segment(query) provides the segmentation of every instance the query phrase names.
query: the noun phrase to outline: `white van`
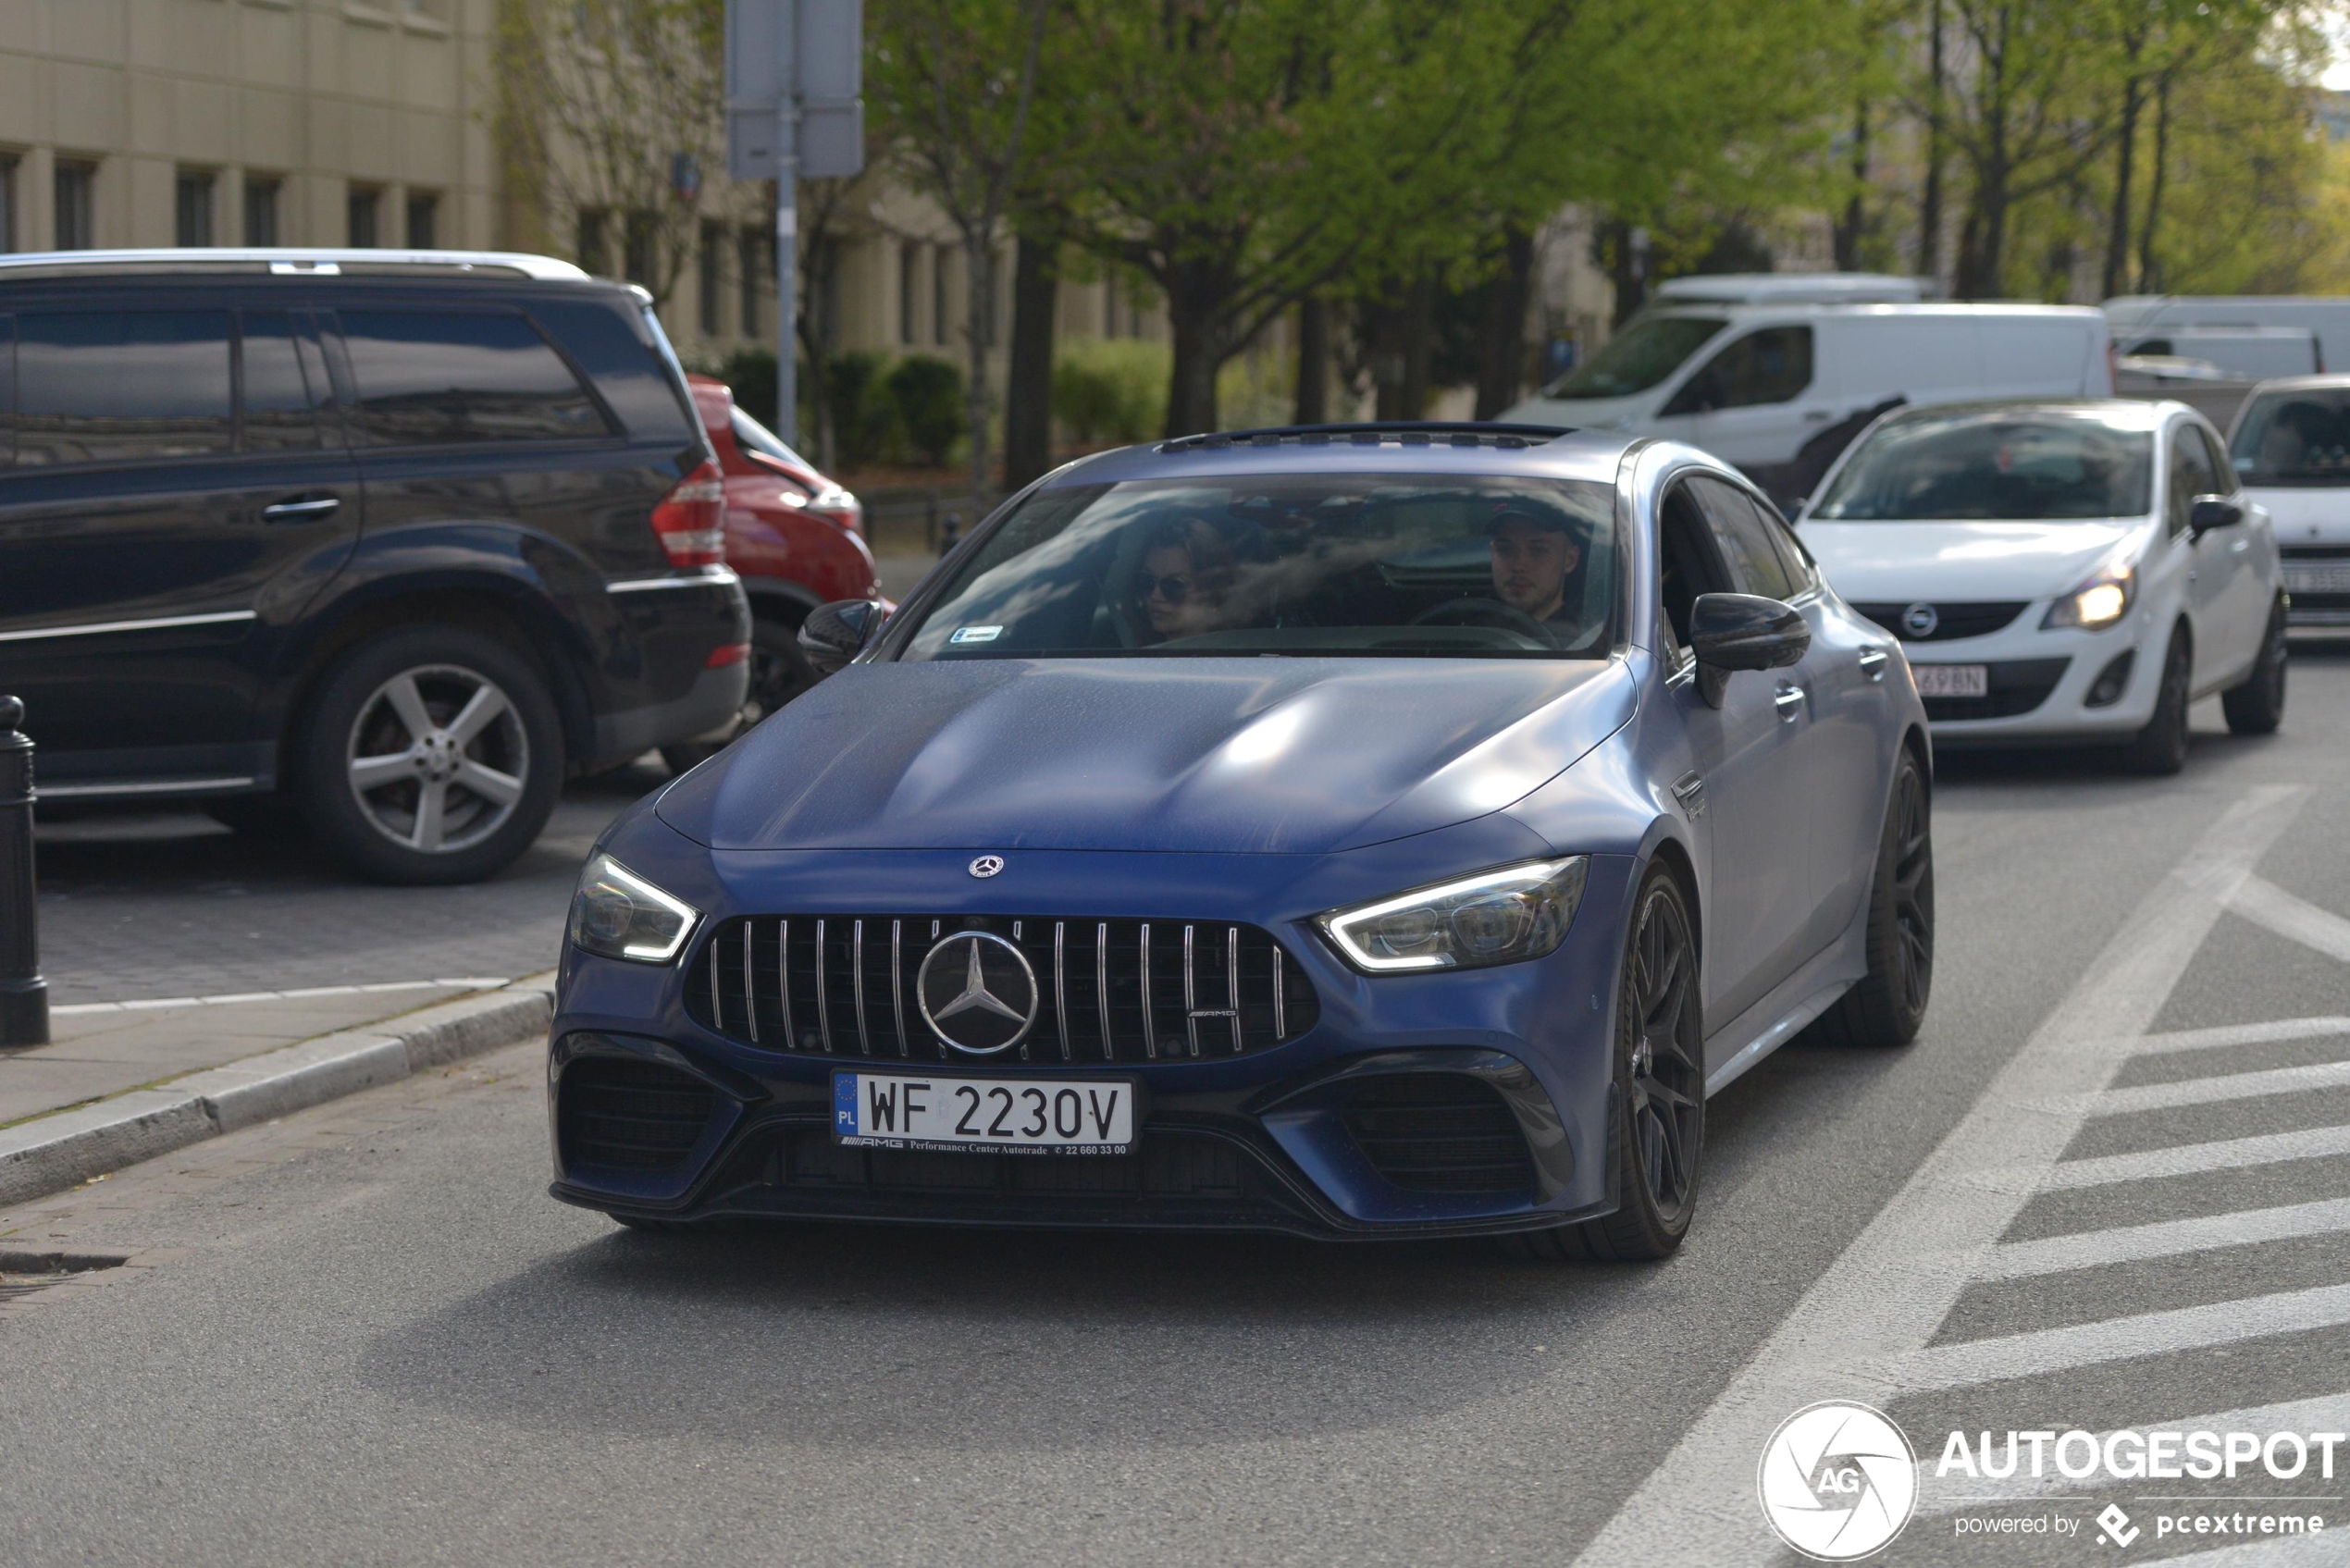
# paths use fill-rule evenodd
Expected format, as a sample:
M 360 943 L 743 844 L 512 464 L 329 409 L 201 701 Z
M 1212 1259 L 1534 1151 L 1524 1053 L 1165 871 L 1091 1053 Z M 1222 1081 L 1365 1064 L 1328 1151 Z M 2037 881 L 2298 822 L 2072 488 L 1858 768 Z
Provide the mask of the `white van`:
M 1920 302 L 1929 298 L 1929 280 L 1905 276 L 1853 272 L 1761 273 L 1691 275 L 1664 280 L 1656 286 L 1648 307 L 1658 311 L 1678 305 L 1722 305 L 1750 303 L 1884 303 Z
M 1688 442 L 1738 465 L 1784 504 L 1805 494 L 1845 444 L 1889 407 L 2010 397 L 2107 397 L 2112 392 L 2106 316 L 2092 308 L 2000 304 L 1758 305 L 1673 307 L 1630 324 L 1589 360 L 1501 416 L 1502 422 L 1636 431 Z
M 2350 296 L 2213 296 L 2154 295 L 2116 297 L 2102 303 L 2117 340 L 2134 344 L 2158 337 L 2171 337 L 2188 328 L 2300 327 L 2315 334 L 2320 360 L 2313 369 L 2350 367 Z
M 2320 373 L 2325 367 L 2315 332 L 2305 327 L 2192 327 L 2171 330 L 2116 332 L 2115 342 L 2120 357 L 2171 357 L 2204 362 L 2232 377 L 2253 381 Z

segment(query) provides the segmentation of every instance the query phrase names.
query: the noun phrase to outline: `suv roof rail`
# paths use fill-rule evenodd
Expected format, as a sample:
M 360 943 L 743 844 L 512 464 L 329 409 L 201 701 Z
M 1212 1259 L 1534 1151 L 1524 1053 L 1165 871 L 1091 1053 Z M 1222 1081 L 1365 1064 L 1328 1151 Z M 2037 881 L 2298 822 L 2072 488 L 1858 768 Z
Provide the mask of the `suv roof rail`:
M 538 280 L 588 281 L 589 274 L 572 263 L 543 255 L 489 251 L 303 248 L 179 247 L 34 253 L 0 256 L 0 275 L 103 273 L 132 274 L 211 269 L 266 272 L 284 276 L 338 276 L 349 273 L 501 272 Z
M 1281 426 L 1210 433 L 1170 438 L 1156 448 L 1162 453 L 1228 449 L 1238 446 L 1274 446 L 1288 442 L 1309 445 L 1340 444 L 1376 445 L 1388 444 L 1470 447 L 1527 448 L 1572 433 L 1569 427 L 1485 423 L 1402 421 Z

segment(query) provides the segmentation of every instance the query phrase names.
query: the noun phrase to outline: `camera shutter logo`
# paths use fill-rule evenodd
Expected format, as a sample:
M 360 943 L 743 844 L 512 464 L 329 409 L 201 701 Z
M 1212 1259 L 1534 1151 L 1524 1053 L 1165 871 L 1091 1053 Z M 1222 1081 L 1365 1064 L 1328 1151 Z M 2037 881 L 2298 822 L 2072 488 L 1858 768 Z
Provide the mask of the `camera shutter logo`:
M 996 1055 L 1018 1045 L 1033 1029 L 1040 999 L 1039 986 L 1027 958 L 1011 941 L 985 931 L 967 931 L 948 935 L 933 947 L 917 972 L 915 990 L 922 1017 L 945 1043 L 970 1055 Z
M 1905 1436 L 1886 1415 L 1869 1406 L 1838 1401 L 1824 1401 L 1804 1408 L 1781 1424 L 1766 1444 L 1758 1469 L 1758 1493 L 1765 1519 L 1783 1541 L 1803 1555 L 1825 1562 L 1849 1561 L 1874 1553 L 1891 1542 L 1908 1523 L 1916 1506 L 1916 1458 Z

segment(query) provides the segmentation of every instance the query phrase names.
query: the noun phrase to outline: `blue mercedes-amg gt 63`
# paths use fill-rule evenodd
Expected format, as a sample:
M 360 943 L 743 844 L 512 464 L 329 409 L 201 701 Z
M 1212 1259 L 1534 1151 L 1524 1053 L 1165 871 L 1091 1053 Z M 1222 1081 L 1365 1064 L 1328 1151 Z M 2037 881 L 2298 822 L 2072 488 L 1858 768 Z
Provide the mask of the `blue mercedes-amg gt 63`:
M 718 756 L 622 815 L 590 855 L 569 921 L 549 1068 L 556 1197 L 649 1228 L 758 1216 L 991 1225 L 1273 1229 L 1328 1239 L 1498 1233 L 1540 1256 L 1662 1257 L 1686 1234 L 1700 1188 L 1706 1101 L 1807 1025 L 1859 1045 L 1907 1043 L 1927 1006 L 1934 944 L 1928 725 L 1899 642 L 1838 599 L 1775 510 L 1738 472 L 1688 446 L 1498 426 L 1370 426 L 1239 432 L 1119 450 L 1064 467 L 1002 505 L 894 614 L 860 600 L 812 613 L 802 644 L 830 677 Z

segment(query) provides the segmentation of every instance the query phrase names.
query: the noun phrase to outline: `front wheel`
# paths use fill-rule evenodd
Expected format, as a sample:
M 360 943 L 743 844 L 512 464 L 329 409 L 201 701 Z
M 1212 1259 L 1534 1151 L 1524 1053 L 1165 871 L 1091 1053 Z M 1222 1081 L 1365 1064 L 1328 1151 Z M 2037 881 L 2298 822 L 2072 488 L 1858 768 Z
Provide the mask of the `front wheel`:
M 2285 608 L 2281 600 L 2272 604 L 2259 653 L 2249 676 L 2243 684 L 2222 695 L 2222 709 L 2231 733 L 2241 735 L 2264 735 L 2275 733 L 2281 724 L 2284 705 L 2288 658 Z
M 2185 637 L 2174 630 L 2168 646 L 2156 708 L 2147 723 L 2128 745 L 2123 759 L 2130 771 L 2154 776 L 2171 776 L 2183 771 L 2189 751 L 2192 666 L 2192 651 Z
M 1865 932 L 1866 974 L 1820 1020 L 1819 1031 L 1835 1043 L 1895 1048 L 1911 1043 L 1922 1025 L 1932 987 L 1935 924 L 1930 802 L 1921 764 L 1905 747 L 1897 768 L 1872 880 Z
M 1661 866 L 1651 868 L 1637 897 L 1619 983 L 1614 1045 L 1613 1149 L 1619 1202 L 1616 1211 L 1596 1220 L 1512 1237 L 1515 1251 L 1545 1259 L 1621 1261 L 1663 1259 L 1678 1248 L 1693 1217 L 1703 1142 L 1704 1097 L 1698 952 L 1684 895 L 1674 875 Z

